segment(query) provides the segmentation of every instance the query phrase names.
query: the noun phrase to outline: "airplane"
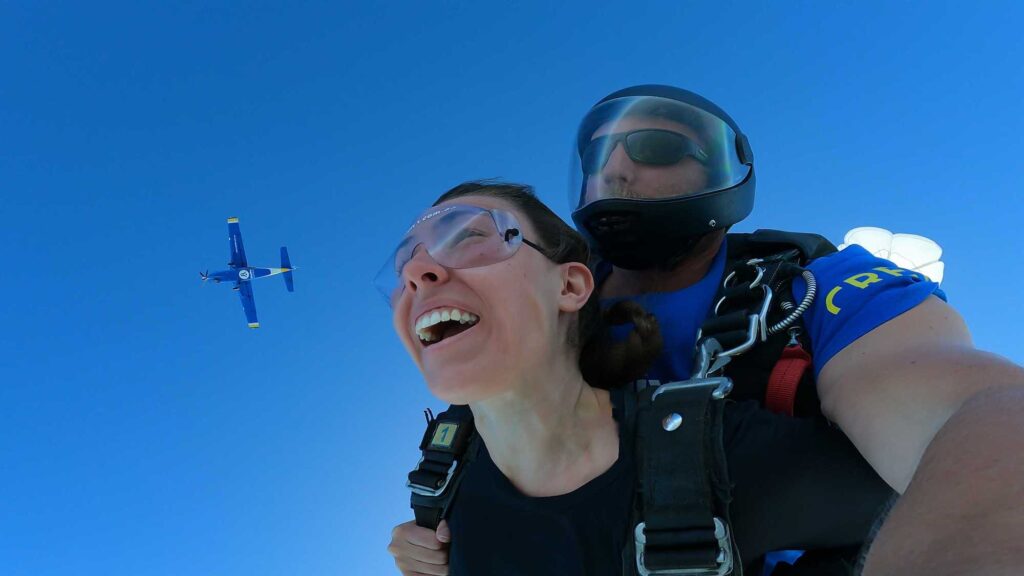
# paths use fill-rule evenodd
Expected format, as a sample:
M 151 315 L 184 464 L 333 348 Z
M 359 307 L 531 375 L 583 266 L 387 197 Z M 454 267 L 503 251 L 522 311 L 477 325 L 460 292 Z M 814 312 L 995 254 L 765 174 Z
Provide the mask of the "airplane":
M 248 266 L 237 217 L 227 218 L 229 236 L 230 256 L 229 269 L 212 273 L 208 271 L 199 273 L 204 282 L 210 280 L 218 284 L 225 281 L 234 282 L 233 290 L 238 291 L 249 328 L 259 328 L 259 323 L 257 317 L 253 292 L 251 284 L 254 279 L 282 274 L 288 292 L 294 292 L 292 271 L 298 268 L 291 265 L 286 246 L 280 248 L 281 268 L 265 268 Z

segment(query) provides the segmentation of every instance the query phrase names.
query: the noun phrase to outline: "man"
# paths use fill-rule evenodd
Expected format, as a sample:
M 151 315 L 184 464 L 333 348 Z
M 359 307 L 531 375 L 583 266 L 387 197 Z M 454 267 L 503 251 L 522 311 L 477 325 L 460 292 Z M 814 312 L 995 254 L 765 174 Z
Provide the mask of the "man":
M 793 280 L 793 302 L 808 303 L 801 319 L 813 356 L 813 376 L 822 414 L 841 428 L 872 467 L 902 497 L 885 520 L 867 556 L 863 574 L 1012 574 L 1024 563 L 1024 391 L 1024 369 L 974 348 L 964 322 L 933 283 L 854 248 L 810 262 L 807 275 Z M 726 112 L 696 94 L 669 86 L 636 86 L 604 97 L 585 117 L 578 132 L 579 164 L 570 192 L 574 220 L 603 260 L 596 269 L 602 299 L 631 298 L 655 313 L 665 333 L 666 349 L 681 352 L 662 356 L 649 377 L 663 382 L 689 377 L 697 331 L 716 295 L 701 287 L 709 277 L 716 287 L 725 267 L 726 230 L 750 214 L 754 189 L 753 156 L 746 138 Z M 402 524 L 393 535 L 391 550 L 404 573 L 444 574 L 443 525 L 437 533 Z M 800 335 L 795 325 L 788 327 L 795 344 Z

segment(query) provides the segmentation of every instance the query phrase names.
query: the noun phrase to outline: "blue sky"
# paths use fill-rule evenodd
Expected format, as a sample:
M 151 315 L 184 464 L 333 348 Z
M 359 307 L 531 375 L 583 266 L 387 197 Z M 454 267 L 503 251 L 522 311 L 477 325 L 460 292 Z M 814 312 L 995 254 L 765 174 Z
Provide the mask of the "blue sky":
M 397 574 L 385 549 L 392 525 L 411 518 L 403 477 L 416 461 L 424 407 L 439 408 L 391 331 L 388 311 L 370 281 L 410 218 L 443 191 L 463 180 L 494 177 L 529 183 L 564 217 L 571 134 L 585 109 L 611 90 L 638 83 L 671 83 L 697 91 L 726 108 L 751 138 L 758 174 L 757 208 L 738 230 L 766 227 L 820 232 L 838 243 L 847 229 L 867 224 L 931 236 L 945 247 L 946 292 L 969 323 L 979 346 L 1024 363 L 1018 328 L 1024 317 L 1016 285 L 1021 201 L 1022 10 L 1016 3 L 799 2 L 721 3 L 672 1 L 634 5 L 600 2 L 197 3 L 5 3 L 0 12 L 0 241 L 5 250 L 0 313 L 0 570 L 5 575 Z M 287 245 L 297 266 L 294 295 L 275 277 L 254 284 L 262 328 L 249 331 L 234 293 L 225 286 L 202 286 L 196 271 L 224 267 L 227 216 L 239 216 L 251 264 L 274 266 L 279 245 Z

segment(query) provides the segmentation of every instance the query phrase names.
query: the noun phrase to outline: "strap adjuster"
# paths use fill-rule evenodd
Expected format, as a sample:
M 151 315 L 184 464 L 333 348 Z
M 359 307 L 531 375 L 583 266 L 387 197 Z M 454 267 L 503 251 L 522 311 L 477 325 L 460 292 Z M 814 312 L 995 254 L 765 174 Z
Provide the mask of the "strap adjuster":
M 446 477 L 440 487 L 434 488 L 408 480 L 406 485 L 413 493 L 429 497 L 435 497 L 444 493 L 451 481 L 458 464 L 458 460 L 454 459 L 447 471 Z M 420 466 L 425 460 L 422 456 L 416 466 L 416 470 L 419 470 Z
M 710 377 L 706 378 L 694 378 L 687 380 L 659 385 L 650 398 L 653 404 L 662 394 L 669 393 L 678 390 L 706 387 L 714 388 L 711 394 L 712 399 L 719 400 L 724 399 L 731 391 L 733 387 L 733 381 L 726 377 Z
M 733 566 L 733 557 L 730 532 L 727 525 L 718 517 L 714 517 L 715 535 L 718 548 L 716 559 L 717 567 L 713 568 L 686 568 L 648 569 L 645 564 L 646 536 L 645 532 L 646 522 L 640 522 L 635 528 L 634 532 L 637 570 L 640 576 L 724 576 L 731 574 Z

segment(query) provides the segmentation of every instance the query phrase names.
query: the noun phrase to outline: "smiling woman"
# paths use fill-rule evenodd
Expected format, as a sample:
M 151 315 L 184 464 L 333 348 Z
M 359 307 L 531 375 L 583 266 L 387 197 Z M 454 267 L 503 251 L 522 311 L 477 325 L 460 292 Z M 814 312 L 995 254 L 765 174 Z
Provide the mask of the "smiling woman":
M 586 267 L 591 253 L 584 239 L 535 197 L 529 187 L 505 183 L 469 182 L 447 192 L 415 222 L 377 276 L 376 284 L 394 309 L 395 328 L 409 352 L 431 382 L 428 361 L 465 337 L 476 346 L 494 346 L 501 354 L 487 362 L 494 374 L 496 366 L 529 366 L 543 360 L 550 369 L 555 356 L 575 355 L 585 382 L 606 389 L 638 377 L 660 350 L 660 336 L 654 319 L 632 303 L 622 303 L 606 313 L 620 324 L 631 322 L 637 327 L 625 340 L 610 342 L 595 299 L 589 299 L 594 280 Z M 466 403 L 467 399 L 442 396 L 447 401 Z M 529 255 L 519 255 L 522 245 L 529 247 Z M 451 361 L 435 368 L 452 370 Z M 555 331 L 541 332 L 540 327 L 552 327 Z M 551 288 L 559 290 L 552 302 Z
M 469 404 L 481 442 L 478 457 L 463 473 L 458 500 L 448 516 L 455 543 L 450 553 L 452 574 L 551 573 L 555 566 L 573 566 L 559 574 L 619 574 L 634 480 L 628 451 L 620 451 L 621 385 L 640 376 L 662 347 L 657 323 L 636 304 L 624 301 L 602 315 L 592 294 L 595 282 L 587 264 L 591 253 L 583 238 L 536 198 L 528 186 L 471 181 L 446 193 L 414 223 L 376 281 L 392 305 L 395 330 L 436 396 L 454 404 Z M 628 338 L 610 340 L 604 316 L 634 327 Z M 406 573 L 433 573 L 411 557 L 397 560 Z M 534 526 L 512 538 L 507 534 L 510 526 Z M 538 555 L 522 555 L 523 546 L 532 546 Z M 563 509 L 570 500 L 590 505 Z M 529 543 L 544 542 L 543 551 Z

